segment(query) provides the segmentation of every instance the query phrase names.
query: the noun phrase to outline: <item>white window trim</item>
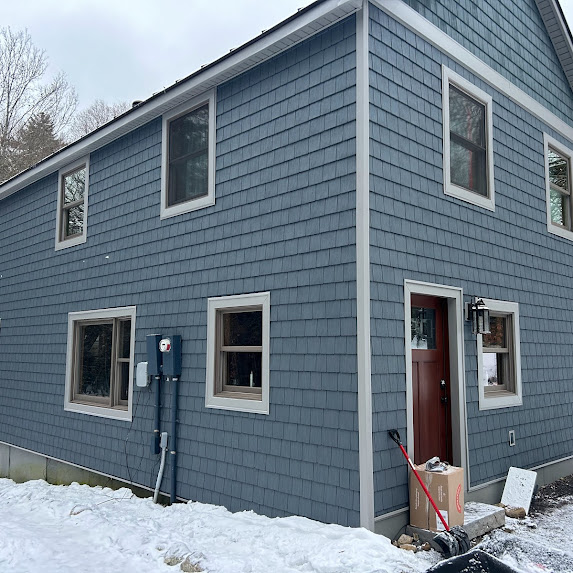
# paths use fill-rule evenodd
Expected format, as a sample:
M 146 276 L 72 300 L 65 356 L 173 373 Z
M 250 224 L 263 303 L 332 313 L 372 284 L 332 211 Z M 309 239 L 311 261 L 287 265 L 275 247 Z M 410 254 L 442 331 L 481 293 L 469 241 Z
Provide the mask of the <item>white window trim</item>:
M 88 206 L 89 172 L 89 155 L 69 164 L 59 170 L 58 175 L 57 213 L 56 220 L 55 250 L 60 250 L 81 244 L 86 242 L 87 234 Z M 62 188 L 63 176 L 84 166 L 85 166 L 86 176 L 84 194 L 84 210 L 83 231 L 81 235 L 69 239 L 61 240 L 62 222 Z
M 216 107 L 215 89 L 210 91 L 183 104 L 163 115 L 162 130 L 161 190 L 161 199 L 160 218 L 164 219 L 207 207 L 215 204 L 215 162 L 216 140 Z M 208 192 L 205 196 L 172 206 L 167 206 L 168 194 L 168 160 L 169 138 L 169 126 L 171 121 L 196 109 L 207 102 L 209 106 L 208 179 Z
M 64 410 L 112 419 L 132 421 L 133 391 L 133 381 L 134 361 L 136 306 L 131 306 L 106 309 L 74 312 L 68 313 L 68 329 L 66 363 L 65 395 L 64 404 Z M 131 341 L 130 348 L 128 404 L 128 409 L 117 409 L 77 403 L 71 401 L 73 378 L 72 374 L 74 345 L 74 326 L 77 321 L 94 320 L 121 317 L 129 317 L 131 321 Z
M 551 214 L 550 191 L 549 161 L 548 152 L 550 147 L 569 161 L 569 166 L 570 184 L 571 186 L 571 176 L 573 168 L 572 160 L 573 156 L 573 151 L 565 146 L 555 139 L 544 132 L 544 157 L 545 171 L 546 193 L 547 221 L 548 232 L 566 239 L 573 240 L 573 231 L 559 226 L 552 223 Z M 571 199 L 573 201 L 573 192 Z M 573 215 L 573 211 L 570 215 Z
M 488 210 L 495 211 L 494 175 L 493 142 L 492 97 L 447 67 L 442 64 L 442 99 L 443 121 L 443 163 L 444 193 Z M 450 159 L 450 129 L 449 106 L 449 89 L 450 83 L 484 105 L 486 112 L 486 176 L 489 196 L 485 197 L 461 187 L 451 182 Z
M 256 413 L 269 414 L 269 382 L 270 374 L 269 370 L 270 330 L 270 292 L 208 298 L 207 349 L 206 384 L 206 390 L 205 407 L 212 408 Z M 247 307 L 250 306 L 260 306 L 262 310 L 262 367 L 261 400 L 246 399 L 215 395 L 215 371 L 216 347 L 216 319 L 218 310 L 236 307 Z
M 505 301 L 493 300 L 484 298 L 483 300 L 486 306 L 492 311 L 512 315 L 514 353 L 515 383 L 515 392 L 500 392 L 500 395 L 485 392 L 485 390 L 482 378 L 483 372 L 483 335 L 479 334 L 477 336 L 478 379 L 479 397 L 479 410 L 485 410 L 518 406 L 522 405 L 522 390 L 521 371 L 520 348 L 520 340 L 519 307 L 518 303 Z

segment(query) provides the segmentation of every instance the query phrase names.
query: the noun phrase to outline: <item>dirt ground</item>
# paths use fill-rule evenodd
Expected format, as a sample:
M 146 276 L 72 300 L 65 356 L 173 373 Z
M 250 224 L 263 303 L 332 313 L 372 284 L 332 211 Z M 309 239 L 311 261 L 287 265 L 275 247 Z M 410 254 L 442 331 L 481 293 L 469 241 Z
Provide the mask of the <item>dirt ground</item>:
M 532 498 L 529 514 L 533 517 L 537 515 L 546 514 L 552 510 L 570 503 L 573 496 L 573 474 L 539 488 Z

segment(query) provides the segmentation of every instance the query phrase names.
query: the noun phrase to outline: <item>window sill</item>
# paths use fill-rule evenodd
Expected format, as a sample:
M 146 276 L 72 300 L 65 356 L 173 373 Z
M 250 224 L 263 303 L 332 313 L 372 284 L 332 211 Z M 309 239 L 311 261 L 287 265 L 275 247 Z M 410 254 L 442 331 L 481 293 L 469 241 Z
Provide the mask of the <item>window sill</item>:
M 64 249 L 82 244 L 86 242 L 86 237 L 85 232 L 84 234 L 76 237 L 61 241 L 57 241 L 55 245 L 55 249 L 56 251 Z
M 444 192 L 446 195 L 454 197 L 477 206 L 491 211 L 495 211 L 495 203 L 493 197 L 486 197 L 473 192 L 449 182 L 444 185 Z
M 573 241 L 573 231 L 569 230 L 564 227 L 556 225 L 550 222 L 548 224 L 548 232 L 551 234 Z
M 63 409 L 66 411 L 85 414 L 110 419 L 114 419 L 132 422 L 132 415 L 130 409 L 125 407 L 111 408 L 85 404 L 86 403 L 74 402 L 66 402 Z
M 516 393 L 505 390 L 484 390 L 483 397 L 480 395 L 479 408 L 481 410 L 485 410 L 521 406 L 522 404 L 522 397 Z
M 160 219 L 164 219 L 176 216 L 215 205 L 215 197 L 211 193 L 205 196 L 174 205 L 170 207 L 161 207 Z
M 246 394 L 234 393 L 222 393 L 212 396 L 206 396 L 205 406 L 208 408 L 220 409 L 263 414 L 269 414 L 269 403 L 263 401 L 261 395 L 255 396 Z

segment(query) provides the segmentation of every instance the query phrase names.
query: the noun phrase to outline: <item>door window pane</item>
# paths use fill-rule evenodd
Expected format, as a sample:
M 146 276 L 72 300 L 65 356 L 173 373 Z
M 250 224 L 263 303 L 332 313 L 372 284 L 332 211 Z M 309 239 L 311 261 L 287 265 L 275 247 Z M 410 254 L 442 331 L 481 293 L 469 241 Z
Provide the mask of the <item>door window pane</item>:
M 412 349 L 436 349 L 436 313 L 435 309 L 428 309 L 420 307 L 411 307 L 411 331 Z

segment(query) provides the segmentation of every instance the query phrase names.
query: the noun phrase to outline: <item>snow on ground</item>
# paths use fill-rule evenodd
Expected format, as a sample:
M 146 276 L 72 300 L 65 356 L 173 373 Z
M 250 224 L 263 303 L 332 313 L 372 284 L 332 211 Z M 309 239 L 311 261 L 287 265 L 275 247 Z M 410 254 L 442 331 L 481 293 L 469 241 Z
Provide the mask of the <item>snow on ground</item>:
M 191 502 L 167 507 L 153 504 L 152 500 L 136 498 L 129 489 L 114 490 L 83 485 L 54 486 L 40 480 L 17 484 L 8 479 L 0 479 L 0 572 L 5 573 L 144 573 L 192 571 L 247 573 L 295 573 L 420 573 L 439 559 L 434 551 L 415 555 L 391 545 L 388 539 L 365 530 L 324 524 L 300 517 L 268 518 L 251 512 L 231 513 L 222 507 Z
M 573 573 L 573 497 L 563 499 L 564 505 L 545 514 L 527 518 L 522 520 L 506 518 L 506 527 L 502 530 L 495 530 L 488 535 L 478 547 L 497 557 L 521 573 Z

